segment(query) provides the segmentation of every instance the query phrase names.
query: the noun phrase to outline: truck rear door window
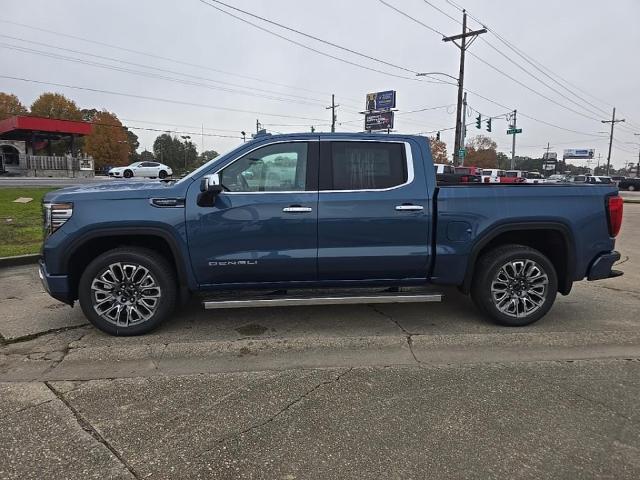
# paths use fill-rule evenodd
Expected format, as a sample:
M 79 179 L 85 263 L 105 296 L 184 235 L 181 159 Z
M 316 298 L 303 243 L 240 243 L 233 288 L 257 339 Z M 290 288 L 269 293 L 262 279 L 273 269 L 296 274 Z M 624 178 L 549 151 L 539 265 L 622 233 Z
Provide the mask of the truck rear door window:
M 384 189 L 394 187 L 406 183 L 408 175 L 403 143 L 369 142 L 331 142 L 331 170 L 332 190 L 355 190 Z

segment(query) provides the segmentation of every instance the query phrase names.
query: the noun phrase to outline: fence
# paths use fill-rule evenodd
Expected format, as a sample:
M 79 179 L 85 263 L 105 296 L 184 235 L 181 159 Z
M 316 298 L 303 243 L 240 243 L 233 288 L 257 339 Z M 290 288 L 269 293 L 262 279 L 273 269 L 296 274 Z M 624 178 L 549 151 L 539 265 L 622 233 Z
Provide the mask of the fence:
M 93 176 L 94 168 L 94 161 L 92 157 L 53 156 L 47 156 L 24 154 L 20 154 L 20 170 L 27 170 L 27 175 L 40 176 Z

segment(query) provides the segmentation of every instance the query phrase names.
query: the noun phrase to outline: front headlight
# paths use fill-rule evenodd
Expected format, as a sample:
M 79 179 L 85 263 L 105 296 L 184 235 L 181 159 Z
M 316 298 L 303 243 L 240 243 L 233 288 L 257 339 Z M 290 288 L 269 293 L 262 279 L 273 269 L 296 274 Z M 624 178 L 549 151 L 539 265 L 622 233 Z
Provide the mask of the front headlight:
M 44 211 L 44 219 L 45 235 L 50 235 L 63 225 L 72 216 L 73 210 L 73 203 L 43 203 Z

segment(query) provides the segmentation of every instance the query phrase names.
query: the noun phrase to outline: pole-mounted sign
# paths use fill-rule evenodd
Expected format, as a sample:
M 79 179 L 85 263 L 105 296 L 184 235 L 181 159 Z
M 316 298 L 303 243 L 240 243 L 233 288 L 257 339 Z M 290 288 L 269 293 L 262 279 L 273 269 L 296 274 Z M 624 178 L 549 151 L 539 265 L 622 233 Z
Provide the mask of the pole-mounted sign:
M 371 131 L 378 130 L 392 130 L 394 127 L 394 116 L 392 111 L 385 112 L 367 112 L 365 115 L 365 130 Z
M 368 93 L 366 97 L 366 103 L 365 110 L 369 111 L 382 110 L 388 110 L 396 108 L 396 92 L 392 90 L 379 92 Z

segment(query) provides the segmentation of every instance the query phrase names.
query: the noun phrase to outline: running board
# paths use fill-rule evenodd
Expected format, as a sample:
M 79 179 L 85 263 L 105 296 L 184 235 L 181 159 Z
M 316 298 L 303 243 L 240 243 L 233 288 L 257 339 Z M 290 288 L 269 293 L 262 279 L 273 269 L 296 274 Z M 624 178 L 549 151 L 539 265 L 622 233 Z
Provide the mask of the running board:
M 411 292 L 390 294 L 384 291 L 378 294 L 356 295 L 338 295 L 334 293 L 326 296 L 317 295 L 311 296 L 284 296 L 275 298 L 266 296 L 239 300 L 220 299 L 203 301 L 204 309 L 218 309 L 268 307 L 297 306 L 325 305 L 356 304 L 413 303 L 436 302 L 442 301 L 443 293 L 419 293 Z

